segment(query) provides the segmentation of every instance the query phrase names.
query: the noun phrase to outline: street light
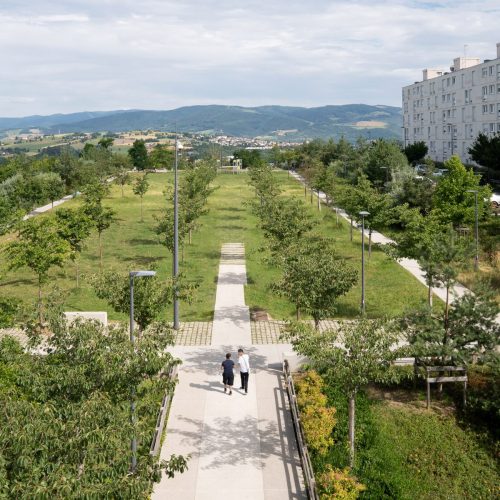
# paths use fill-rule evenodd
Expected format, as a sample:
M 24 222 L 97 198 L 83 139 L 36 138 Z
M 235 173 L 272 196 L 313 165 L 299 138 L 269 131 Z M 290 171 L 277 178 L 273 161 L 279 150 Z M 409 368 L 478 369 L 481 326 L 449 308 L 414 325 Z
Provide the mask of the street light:
M 475 250 L 475 255 L 474 268 L 476 272 L 479 270 L 479 243 L 478 220 L 478 190 L 467 190 L 468 193 L 473 193 L 475 201 L 475 245 L 476 249 Z
M 364 259 L 365 245 L 364 238 L 365 218 L 371 214 L 366 211 L 360 211 L 359 214 L 362 218 L 362 284 L 361 307 L 361 312 L 363 316 L 365 313 L 365 270 Z
M 173 269 L 174 287 L 173 310 L 173 326 L 174 330 L 179 330 L 179 304 L 177 284 L 177 280 L 179 272 L 178 240 L 178 157 L 179 141 L 176 133 L 175 146 L 174 178 L 174 236 Z
M 133 346 L 135 345 L 134 326 L 134 278 L 139 277 L 151 277 L 156 275 L 156 271 L 129 271 L 130 289 L 130 340 Z M 135 431 L 135 387 L 132 387 L 131 392 L 131 401 L 130 405 L 131 417 L 131 421 L 133 428 L 133 436 L 131 442 L 131 450 L 132 454 L 131 461 L 131 472 L 134 473 L 137 465 L 137 441 Z

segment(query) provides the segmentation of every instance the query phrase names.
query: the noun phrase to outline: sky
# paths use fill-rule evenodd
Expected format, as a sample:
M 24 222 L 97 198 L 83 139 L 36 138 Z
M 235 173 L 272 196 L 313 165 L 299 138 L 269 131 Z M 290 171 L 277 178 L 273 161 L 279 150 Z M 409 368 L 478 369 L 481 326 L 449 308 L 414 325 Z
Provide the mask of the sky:
M 500 0 L 437 0 L 433 2 L 368 0 L 88 0 L 0 0 L 0 117 L 118 109 L 168 109 L 197 104 L 318 106 L 355 103 L 401 105 L 401 87 L 421 79 L 421 70 L 427 67 L 447 69 L 454 58 L 464 54 L 464 44 L 468 56 L 492 59 L 496 57 L 496 42 L 500 42 Z

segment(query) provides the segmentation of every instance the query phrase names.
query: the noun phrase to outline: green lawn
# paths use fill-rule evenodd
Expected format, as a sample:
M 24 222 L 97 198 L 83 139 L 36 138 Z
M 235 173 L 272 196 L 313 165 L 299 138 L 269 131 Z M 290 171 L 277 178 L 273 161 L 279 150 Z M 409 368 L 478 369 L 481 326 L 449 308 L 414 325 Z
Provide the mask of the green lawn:
M 216 190 L 208 200 L 209 213 L 200 219 L 200 228 L 193 234 L 193 244 L 185 246 L 185 261 L 180 267 L 189 280 L 200 283 L 193 305 L 181 304 L 181 321 L 212 319 L 221 243 L 229 242 L 243 242 L 246 248 L 247 266 L 249 283 L 246 289 L 246 301 L 249 306 L 266 309 L 274 319 L 293 318 L 294 306 L 285 300 L 277 297 L 268 289 L 279 273 L 262 261 L 264 240 L 262 232 L 257 226 L 257 219 L 251 212 L 248 203 L 254 196 L 245 174 L 235 175 L 218 175 L 215 182 Z M 153 230 L 154 217 L 167 202 L 162 193 L 172 179 L 172 174 L 150 174 L 150 191 L 144 197 L 144 223 L 140 222 L 139 198 L 133 194 L 130 186 L 125 186 L 125 198 L 121 197 L 121 189 L 113 185 L 111 196 L 103 202 L 116 210 L 119 221 L 104 233 L 104 270 L 115 269 L 122 272 L 134 268 L 146 268 L 153 264 L 158 265 L 160 277 L 171 275 L 172 261 L 169 251 L 160 244 Z M 405 308 L 426 299 L 425 288 L 412 276 L 378 250 L 374 250 L 372 257 L 366 268 L 366 291 L 367 313 L 371 317 L 401 313 Z M 54 269 L 51 273 L 52 281 L 66 293 L 66 310 L 107 310 L 111 320 L 125 317 L 113 312 L 104 301 L 98 299 L 83 278 L 80 288 L 76 288 L 74 264 L 69 263 L 62 269 Z M 350 243 L 347 223 L 343 222 L 337 228 L 334 215 L 324 209 L 319 214 L 314 203 L 311 210 L 322 221 L 319 230 L 335 239 L 337 251 L 359 269 L 361 256 L 360 235 L 355 233 L 354 242 Z M 6 270 L 6 261 L 0 262 L 0 295 L 15 296 L 25 301 L 35 299 L 36 287 L 34 276 L 27 270 L 13 272 Z M 97 239 L 95 235 L 89 239 L 80 261 L 81 274 L 85 275 L 99 270 Z M 339 316 L 350 317 L 359 314 L 360 284 L 339 302 Z M 299 183 L 289 178 L 285 172 L 277 172 L 278 176 L 287 196 L 303 196 L 303 189 Z M 170 320 L 170 307 L 165 307 L 165 317 Z M 63 206 L 74 206 L 79 203 L 76 199 Z

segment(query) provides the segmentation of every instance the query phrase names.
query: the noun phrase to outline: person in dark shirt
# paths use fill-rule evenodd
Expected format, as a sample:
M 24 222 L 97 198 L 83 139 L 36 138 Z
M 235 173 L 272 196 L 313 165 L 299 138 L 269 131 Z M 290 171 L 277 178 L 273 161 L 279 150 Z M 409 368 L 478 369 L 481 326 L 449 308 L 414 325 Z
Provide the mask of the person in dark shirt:
M 226 393 L 229 388 L 229 395 L 232 395 L 232 388 L 234 381 L 234 374 L 233 370 L 234 366 L 234 362 L 230 359 L 231 357 L 231 353 L 226 353 L 226 359 L 222 362 L 221 366 L 221 370 L 223 374 L 224 393 Z

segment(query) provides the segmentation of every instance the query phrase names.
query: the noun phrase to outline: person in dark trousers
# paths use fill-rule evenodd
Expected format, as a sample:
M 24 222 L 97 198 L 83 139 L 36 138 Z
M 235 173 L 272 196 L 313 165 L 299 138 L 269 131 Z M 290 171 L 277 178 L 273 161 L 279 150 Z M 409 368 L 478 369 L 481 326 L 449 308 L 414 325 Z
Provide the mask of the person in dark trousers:
M 249 361 L 249 355 L 244 353 L 243 349 L 239 348 L 238 351 L 238 360 L 240 371 L 241 385 L 240 389 L 244 390 L 246 395 L 248 392 L 248 383 L 250 370 Z
M 226 353 L 226 359 L 222 362 L 221 366 L 221 370 L 223 374 L 224 393 L 226 393 L 229 388 L 229 395 L 232 395 L 232 388 L 234 381 L 234 374 L 233 370 L 234 366 L 234 362 L 230 359 L 231 357 L 231 353 Z

